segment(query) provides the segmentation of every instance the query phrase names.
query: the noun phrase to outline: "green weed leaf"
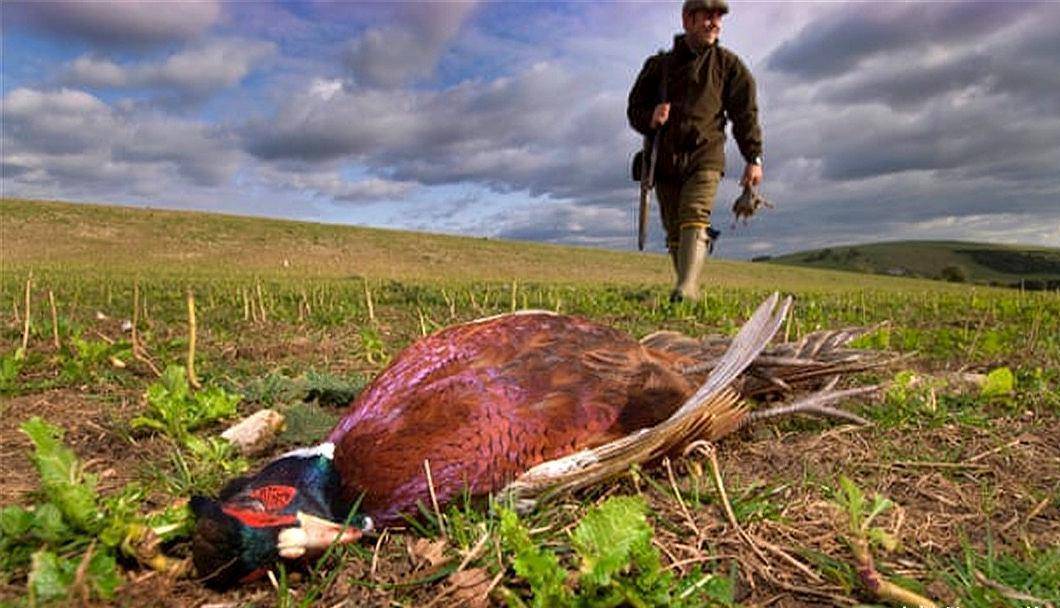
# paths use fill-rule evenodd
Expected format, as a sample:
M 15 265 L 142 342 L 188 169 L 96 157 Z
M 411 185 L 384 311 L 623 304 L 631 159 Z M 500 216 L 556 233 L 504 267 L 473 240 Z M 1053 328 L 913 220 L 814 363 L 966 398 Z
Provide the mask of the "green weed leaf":
M 85 556 L 63 558 L 47 550 L 40 550 L 33 554 L 27 584 L 32 605 L 42 604 L 68 597 L 71 586 L 77 577 L 77 571 Z M 83 580 L 92 596 L 106 600 L 111 599 L 122 581 L 117 569 L 117 564 L 113 555 L 105 551 L 96 551 L 90 556 L 85 568 Z
M 22 424 L 21 429 L 33 442 L 35 450 L 32 458 L 41 478 L 41 484 L 46 496 L 61 512 L 65 520 L 80 530 L 89 533 L 97 531 L 102 523 L 96 504 L 95 476 L 84 473 L 75 454 L 61 442 L 63 431 L 36 416 Z
M 898 546 L 898 540 L 894 536 L 879 527 L 874 527 L 868 530 L 868 535 L 870 542 L 874 545 L 882 547 L 886 552 L 892 552 L 896 550 Z
M 72 582 L 77 568 L 67 560 L 62 560 L 52 552 L 45 550 L 40 550 L 32 555 L 32 563 L 27 582 L 30 600 L 33 605 L 50 602 L 66 597 L 68 587 Z
M 980 391 L 980 397 L 987 399 L 993 399 L 1010 395 L 1014 392 L 1015 386 L 1015 378 L 1012 371 L 1007 367 L 1000 367 L 989 372 Z
M 5 393 L 10 392 L 15 389 L 17 379 L 25 362 L 25 353 L 20 347 L 14 353 L 0 357 L 0 393 Z
M 96 551 L 90 558 L 86 572 L 87 582 L 94 595 L 103 599 L 112 599 L 115 592 L 122 582 L 115 557 L 112 553 L 105 551 Z
M 0 509 L 0 536 L 12 538 L 22 536 L 28 533 L 33 524 L 34 513 L 18 506 L 13 505 Z
M 149 428 L 167 435 L 180 443 L 187 443 L 190 432 L 213 422 L 233 416 L 237 413 L 237 407 L 242 397 L 236 393 L 230 393 L 217 386 L 210 386 L 192 394 L 190 390 L 184 366 L 168 366 L 159 381 L 150 385 L 145 393 L 149 408 L 146 415 L 135 418 L 130 422 L 134 428 Z
M 864 512 L 864 496 L 860 488 L 851 480 L 842 474 L 839 479 L 840 491 L 837 496 L 837 500 L 840 505 L 847 513 L 850 519 L 851 525 L 851 530 L 856 534 L 860 533 L 862 526 L 862 520 Z
M 652 533 L 645 516 L 646 506 L 643 500 L 637 497 L 618 497 L 609 500 L 587 513 L 572 535 L 572 543 L 582 560 L 582 582 L 591 588 L 605 587 L 628 566 L 635 549 L 649 547 Z
M 533 606 L 542 608 L 570 606 L 572 597 L 571 592 L 565 585 L 567 574 L 554 553 L 539 547 L 530 539 L 529 532 L 513 511 L 502 509 L 500 515 L 500 533 L 506 550 L 514 554 L 513 564 L 514 572 L 529 583 L 533 594 Z
M 894 505 L 893 501 L 876 493 L 873 498 L 872 503 L 862 525 L 869 526 L 876 517 L 889 509 Z
M 64 523 L 63 515 L 59 508 L 49 502 L 37 507 L 32 514 L 32 531 L 37 538 L 44 541 L 57 544 L 74 536 L 73 531 Z

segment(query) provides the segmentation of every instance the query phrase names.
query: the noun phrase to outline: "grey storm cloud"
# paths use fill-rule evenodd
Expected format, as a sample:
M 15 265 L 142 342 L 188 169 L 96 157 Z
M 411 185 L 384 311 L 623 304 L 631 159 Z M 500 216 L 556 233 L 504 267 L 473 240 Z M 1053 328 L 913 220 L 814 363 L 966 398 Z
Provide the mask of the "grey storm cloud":
M 545 208 L 537 208 L 504 219 L 504 227 L 496 233 L 497 238 L 562 243 L 615 248 L 629 247 L 633 240 L 632 223 L 627 213 L 615 208 L 591 207 L 568 203 L 550 205 Z
M 131 46 L 143 46 L 191 39 L 202 34 L 217 22 L 222 14 L 220 0 L 201 0 L 181 2 L 159 2 L 151 0 L 52 0 L 42 1 L 13 2 L 5 10 L 5 14 L 49 32 L 64 36 L 74 36 L 104 47 Z
M 235 141 L 218 128 L 200 123 L 157 114 L 131 114 L 118 111 L 86 92 L 69 89 L 48 92 L 19 87 L 3 97 L 3 133 L 4 163 L 15 170 L 8 174 L 13 186 L 51 183 L 68 185 L 70 190 L 88 189 L 96 185 L 163 192 L 180 189 L 182 183 L 208 187 L 220 186 L 226 183 L 238 168 L 241 156 Z
M 214 41 L 173 54 L 161 62 L 121 65 L 104 58 L 88 55 L 81 56 L 68 65 L 64 77 L 66 83 L 77 86 L 97 88 L 126 89 L 155 88 L 171 89 L 188 96 L 200 96 L 237 85 L 261 62 L 275 53 L 276 45 L 270 42 L 238 39 L 214 40 Z
M 913 170 L 958 170 L 973 174 L 991 174 L 1011 164 L 1014 158 L 1026 159 L 1028 169 L 1039 165 L 1042 158 L 1057 160 L 1056 141 L 1060 141 L 1060 117 L 1007 117 L 1001 119 L 1009 104 L 1008 98 L 1001 96 L 970 100 L 957 112 L 949 99 L 937 99 L 919 112 L 899 115 L 883 109 L 856 107 L 828 110 L 831 117 L 817 123 L 819 141 L 803 140 L 802 153 L 817 156 L 823 161 L 823 177 L 838 180 L 854 180 Z
M 868 11 L 863 5 L 848 5 L 813 21 L 767 56 L 760 82 L 768 83 L 765 103 L 767 175 L 765 187 L 780 205 L 756 226 L 780 250 L 802 249 L 823 244 L 899 238 L 970 235 L 1044 243 L 1057 240 L 1056 226 L 1060 226 L 1060 186 L 1055 177 L 1060 161 L 1060 103 L 1050 91 L 1060 86 L 1056 65 L 1060 11 L 1042 3 L 961 3 L 885 4 Z
M 625 95 L 596 92 L 592 83 L 554 64 L 539 64 L 519 74 L 487 82 L 465 82 L 442 91 L 359 89 L 334 91 L 324 95 L 307 92 L 292 99 L 275 116 L 253 122 L 244 130 L 248 151 L 266 160 L 332 161 L 341 157 L 355 160 L 397 179 L 435 185 L 470 180 L 502 191 L 521 190 L 558 197 L 589 196 L 603 188 L 612 189 L 618 181 L 625 179 L 627 158 L 613 152 L 632 147 L 633 135 L 624 122 Z
M 626 95 L 640 65 L 678 26 L 678 5 L 623 3 L 312 2 L 300 4 L 129 2 L 52 2 L 4 4 L 5 23 L 31 23 L 67 48 L 61 59 L 42 57 L 39 75 L 26 64 L 3 96 L 3 169 L 6 191 L 24 196 L 153 200 L 172 197 L 213 203 L 214 207 L 297 217 L 360 218 L 386 225 L 631 249 L 636 188 L 627 174 L 631 154 L 641 143 L 625 120 Z M 873 3 L 744 3 L 730 15 L 722 42 L 744 57 L 758 80 L 766 149 L 764 193 L 778 206 L 733 231 L 728 226 L 742 161 L 730 140 L 726 175 L 714 207 L 722 257 L 746 256 L 869 240 L 949 236 L 1060 245 L 1060 145 L 1060 35 L 1060 11 L 1055 3 L 968 2 Z M 200 107 L 201 120 L 181 104 L 221 90 L 237 92 Z M 661 229 L 652 222 L 653 247 L 661 251 Z M 137 54 L 151 44 L 171 45 Z
M 942 52 L 935 49 L 932 41 L 893 50 L 887 55 L 868 60 L 858 68 L 835 74 L 820 87 L 816 98 L 835 103 L 883 103 L 900 110 L 914 109 L 942 94 L 957 93 L 967 98 L 985 95 L 1004 95 L 1015 98 L 1014 109 L 1019 104 L 1053 113 L 1060 109 L 1060 101 L 1054 93 L 1060 85 L 1060 75 L 1053 65 L 1060 52 L 1056 31 L 1060 24 L 1060 11 L 1043 11 L 975 38 L 972 44 L 954 45 Z
M 458 32 L 475 7 L 477 2 L 439 2 L 435 3 L 395 3 L 395 19 L 399 24 L 370 28 L 349 43 L 345 53 L 345 62 L 359 85 L 372 87 L 395 88 L 432 75 L 448 43 Z
M 1020 20 L 1039 13 L 1047 4 L 1026 2 L 1011 3 L 939 2 L 935 3 L 886 3 L 867 7 L 863 4 L 853 4 L 848 8 L 812 22 L 793 38 L 781 44 L 767 59 L 767 68 L 801 77 L 818 79 L 841 75 L 865 60 L 906 50 L 910 47 L 965 45 L 974 43 L 978 37 L 987 36 Z

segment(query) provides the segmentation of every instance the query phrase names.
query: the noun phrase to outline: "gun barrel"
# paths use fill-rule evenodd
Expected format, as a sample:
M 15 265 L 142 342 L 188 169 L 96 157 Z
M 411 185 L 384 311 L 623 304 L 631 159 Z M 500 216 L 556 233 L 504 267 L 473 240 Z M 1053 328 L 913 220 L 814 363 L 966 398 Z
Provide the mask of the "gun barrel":
M 638 250 L 643 251 L 646 243 L 648 227 L 648 213 L 650 201 L 650 186 L 645 186 L 643 181 L 640 190 L 640 197 L 638 215 Z
M 658 138 L 656 133 L 654 136 L 645 137 L 644 144 L 644 165 L 640 183 L 640 196 L 638 216 L 638 250 L 643 251 L 647 238 L 651 191 L 655 184 L 655 167 L 658 148 Z

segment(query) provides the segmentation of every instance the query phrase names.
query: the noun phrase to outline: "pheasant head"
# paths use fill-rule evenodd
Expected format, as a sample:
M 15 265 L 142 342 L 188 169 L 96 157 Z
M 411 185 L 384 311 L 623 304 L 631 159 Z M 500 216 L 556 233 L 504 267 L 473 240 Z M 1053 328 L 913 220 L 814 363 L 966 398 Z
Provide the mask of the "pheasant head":
M 354 542 L 373 525 L 369 517 L 348 516 L 353 506 L 341 499 L 341 480 L 333 464 L 334 444 L 326 443 L 318 447 L 291 452 L 270 463 L 254 476 L 236 478 L 222 490 L 217 500 L 196 496 L 189 503 L 197 521 L 192 541 L 193 559 L 199 576 L 211 587 L 223 588 L 260 577 L 276 562 L 282 560 L 299 561 L 321 552 L 334 543 Z

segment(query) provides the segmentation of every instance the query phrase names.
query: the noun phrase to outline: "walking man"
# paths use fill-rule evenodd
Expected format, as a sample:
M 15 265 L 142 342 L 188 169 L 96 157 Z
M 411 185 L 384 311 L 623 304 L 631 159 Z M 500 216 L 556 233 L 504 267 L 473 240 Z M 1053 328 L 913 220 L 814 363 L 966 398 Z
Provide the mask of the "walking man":
M 740 184 L 757 187 L 762 179 L 762 136 L 758 121 L 755 82 L 749 70 L 734 53 L 718 44 L 723 18 L 729 11 L 727 0 L 685 0 L 682 7 L 683 34 L 675 36 L 672 49 L 648 58 L 629 94 L 627 113 L 631 126 L 643 135 L 658 138 L 655 165 L 656 190 L 666 235 L 666 243 L 676 272 L 676 284 L 670 296 L 671 301 L 696 300 L 699 295 L 698 280 L 708 248 L 710 218 L 718 185 L 724 170 L 725 126 L 731 120 L 733 133 L 746 164 Z

